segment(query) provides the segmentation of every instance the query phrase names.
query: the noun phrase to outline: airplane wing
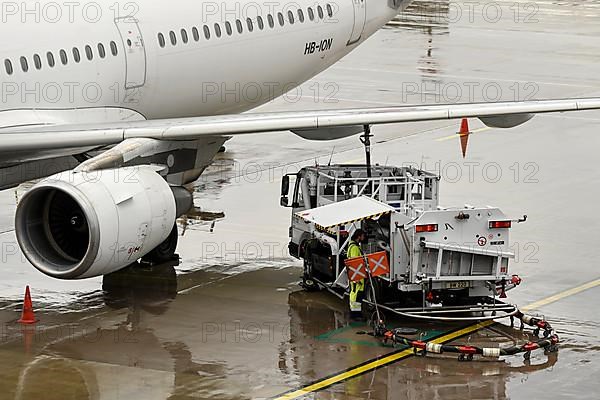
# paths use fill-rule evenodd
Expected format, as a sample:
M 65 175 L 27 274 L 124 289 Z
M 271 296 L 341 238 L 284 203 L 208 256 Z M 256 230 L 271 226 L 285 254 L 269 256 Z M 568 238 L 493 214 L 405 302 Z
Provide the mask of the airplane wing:
M 507 128 L 520 125 L 539 113 L 562 112 L 600 109 L 600 98 L 582 98 L 580 99 L 540 100 L 508 102 L 393 107 L 291 112 L 253 113 L 205 117 L 84 124 L 54 124 L 0 129 L 0 152 L 38 151 L 42 152 L 57 151 L 72 148 L 94 148 L 117 144 L 129 139 L 141 138 L 168 141 L 195 140 L 205 137 L 217 137 L 264 132 L 291 131 L 305 138 L 315 140 L 330 140 L 358 134 L 364 125 L 386 124 L 477 117 L 485 124 L 492 127 Z
M 63 122 L 52 124 L 0 129 L 0 157 L 13 159 L 20 154 L 40 155 L 61 154 L 65 160 L 45 159 L 7 164 L 0 175 L 0 189 L 11 187 L 38 177 L 52 176 L 30 187 L 18 201 L 15 219 L 15 231 L 19 245 L 27 259 L 44 274 L 61 279 L 81 279 L 108 274 L 123 268 L 142 257 L 159 262 L 175 254 L 177 231 L 176 219 L 191 209 L 194 199 L 193 193 L 184 186 L 197 180 L 229 137 L 240 134 L 289 130 L 309 139 L 333 139 L 359 133 L 365 125 L 475 117 L 492 126 L 507 127 L 519 125 L 538 113 L 600 109 L 600 99 L 570 99 L 562 100 L 482 104 L 445 105 L 231 115 L 208 117 L 145 121 L 125 121 L 114 123 L 67 124 Z

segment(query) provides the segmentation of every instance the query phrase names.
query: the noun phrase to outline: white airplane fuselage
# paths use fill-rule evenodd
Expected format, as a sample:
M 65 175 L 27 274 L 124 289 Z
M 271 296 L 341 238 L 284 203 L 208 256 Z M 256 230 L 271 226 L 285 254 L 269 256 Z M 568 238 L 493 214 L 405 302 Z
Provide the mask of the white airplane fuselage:
M 265 103 L 293 89 L 342 58 L 396 15 L 410 0 L 377 0 L 299 0 L 289 3 L 258 3 L 251 0 L 218 3 L 194 0 L 177 0 L 165 1 L 147 0 L 123 4 L 108 0 L 68 7 L 52 1 L 44 0 L 30 3 L 2 3 L 3 22 L 0 26 L 0 35 L 4 38 L 0 53 L 0 72 L 2 103 L 0 107 L 0 127 L 55 123 L 74 123 L 201 116 L 243 112 Z

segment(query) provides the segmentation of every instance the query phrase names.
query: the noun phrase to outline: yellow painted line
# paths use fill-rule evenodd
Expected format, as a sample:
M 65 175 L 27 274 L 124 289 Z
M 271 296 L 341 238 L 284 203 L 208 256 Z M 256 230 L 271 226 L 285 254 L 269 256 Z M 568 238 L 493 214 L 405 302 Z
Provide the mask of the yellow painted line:
M 289 400 L 298 398 L 333 385 L 375 369 L 382 367 L 408 357 L 413 354 L 413 349 L 411 348 L 390 355 L 348 370 L 334 376 L 319 381 L 302 388 L 279 396 L 274 398 L 276 400 Z M 582 292 L 595 287 L 600 286 L 600 279 L 595 280 L 567 290 L 540 300 L 521 308 L 522 311 L 530 311 Z M 495 321 L 485 321 L 467 327 L 460 330 L 443 335 L 430 341 L 434 343 L 442 344 L 492 325 Z
M 295 399 L 343 381 L 357 376 L 374 369 L 396 362 L 413 354 L 413 349 L 410 348 L 359 366 L 334 376 L 324 379 L 300 389 L 287 393 L 275 398 L 275 400 L 286 400 Z M 449 333 L 430 341 L 434 343 L 444 343 L 476 331 L 481 329 L 494 323 L 493 321 L 486 321 L 481 323 L 475 324 L 454 332 Z
M 548 297 L 535 302 L 522 308 L 521 311 L 528 311 L 540 308 L 547 305 L 558 301 L 568 297 L 573 296 L 584 291 L 595 287 L 600 286 L 600 278 L 595 280 L 578 286 Z
M 460 134 L 456 133 L 455 134 L 442 137 L 435 139 L 437 141 L 445 141 L 453 139 L 455 139 L 460 136 L 458 135 Z M 483 132 L 492 129 L 489 127 L 484 127 L 477 129 L 473 130 L 470 132 L 471 134 Z

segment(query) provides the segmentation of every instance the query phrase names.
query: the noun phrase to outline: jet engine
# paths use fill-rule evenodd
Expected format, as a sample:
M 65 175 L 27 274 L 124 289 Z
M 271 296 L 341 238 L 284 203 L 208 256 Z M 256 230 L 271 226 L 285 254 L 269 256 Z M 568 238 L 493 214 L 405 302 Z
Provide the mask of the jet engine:
M 81 279 L 108 274 L 130 265 L 159 246 L 173 233 L 176 218 L 188 211 L 192 204 L 192 195 L 182 187 L 171 187 L 157 172 L 158 168 L 150 166 L 137 166 L 88 173 L 68 171 L 48 178 L 34 186 L 24 195 L 17 207 L 15 226 L 18 243 L 26 258 L 39 270 L 45 274 L 59 279 Z

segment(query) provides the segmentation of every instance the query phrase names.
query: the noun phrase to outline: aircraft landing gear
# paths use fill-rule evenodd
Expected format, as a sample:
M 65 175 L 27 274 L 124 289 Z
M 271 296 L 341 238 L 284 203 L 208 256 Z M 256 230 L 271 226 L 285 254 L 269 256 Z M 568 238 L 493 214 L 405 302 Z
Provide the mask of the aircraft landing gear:
M 176 254 L 175 252 L 177 247 L 178 241 L 178 233 L 177 224 L 175 224 L 171 232 L 167 238 L 157 247 L 149 253 L 142 258 L 142 261 L 148 263 L 153 264 L 158 264 L 167 262 L 175 258 Z

